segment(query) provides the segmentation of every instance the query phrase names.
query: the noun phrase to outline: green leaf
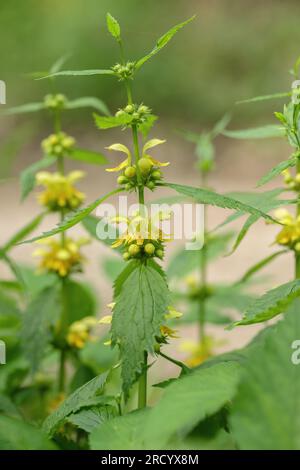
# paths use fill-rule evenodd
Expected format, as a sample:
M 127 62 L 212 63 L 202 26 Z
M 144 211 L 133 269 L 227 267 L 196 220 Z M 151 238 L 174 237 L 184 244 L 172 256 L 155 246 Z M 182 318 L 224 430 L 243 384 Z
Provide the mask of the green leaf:
M 45 213 L 42 213 L 35 217 L 27 224 L 19 230 L 9 239 L 1 250 L 2 251 L 6 253 L 14 246 L 23 240 L 39 226 L 45 215 Z
M 55 444 L 48 440 L 42 431 L 36 427 L 30 424 L 16 418 L 0 415 L 0 449 L 3 450 L 57 450 Z
M 95 123 L 98 128 L 102 130 L 108 129 L 121 126 L 124 126 L 129 125 L 132 119 L 130 115 L 125 114 L 121 116 L 101 116 L 95 113 L 93 114 L 95 122 Z
M 109 197 L 122 191 L 122 189 L 118 189 L 109 193 L 103 197 L 98 199 L 92 203 L 90 205 L 76 211 L 74 211 L 67 215 L 61 223 L 57 225 L 57 227 L 49 231 L 45 232 L 41 235 L 29 240 L 25 241 L 21 243 L 31 243 L 40 239 L 47 238 L 49 237 L 65 231 L 76 225 L 80 222 L 103 202 Z
M 36 372 L 43 357 L 49 345 L 50 339 L 51 339 L 50 328 L 55 322 L 59 316 L 61 307 L 58 286 L 54 285 L 46 288 L 37 295 L 28 305 L 24 314 L 23 327 L 21 337 L 24 354 L 28 359 L 31 365 L 32 371 Z
M 88 433 L 91 433 L 93 429 L 103 424 L 117 415 L 117 411 L 115 407 L 110 405 L 105 405 L 100 407 L 95 406 L 88 409 L 81 409 L 78 413 L 72 414 L 68 417 L 68 422 L 70 422 L 79 428 L 82 429 Z
M 114 72 L 110 69 L 103 69 L 105 70 L 97 69 L 92 69 L 90 70 L 69 71 L 61 71 L 54 73 L 52 73 L 43 77 L 38 78 L 38 80 L 40 80 L 52 77 L 61 76 L 83 76 L 104 75 L 114 75 Z
M 219 410 L 233 398 L 236 390 L 240 373 L 240 365 L 232 361 L 197 370 L 174 381 L 166 387 L 163 396 L 157 405 L 152 408 L 128 414 L 124 416 L 115 418 L 93 430 L 90 436 L 90 445 L 93 450 L 114 449 L 120 450 L 165 449 L 176 437 L 181 439 L 201 421 Z
M 6 109 L 0 113 L 3 115 L 12 115 L 28 113 L 40 111 L 40 110 L 44 109 L 44 103 L 37 102 L 35 103 L 30 103 L 10 108 Z
M 256 102 L 264 101 L 268 100 L 277 99 L 283 98 L 291 96 L 291 92 L 278 92 L 280 93 L 276 93 L 267 95 L 263 95 L 248 99 L 239 101 L 235 104 L 242 104 Z
M 262 139 L 267 138 L 282 137 L 285 135 L 285 131 L 284 127 L 276 125 L 267 125 L 255 128 L 235 130 L 225 130 L 221 133 L 226 137 L 238 139 Z
M 50 436 L 50 437 L 54 435 L 59 428 L 68 417 L 70 415 L 77 412 L 81 409 L 85 407 L 90 400 L 98 396 L 102 391 L 107 379 L 108 373 L 104 373 L 96 377 L 78 389 L 69 396 L 51 415 L 47 417 L 43 424 L 43 429 L 46 434 Z
M 233 403 L 230 421 L 230 428 L 239 449 L 244 450 L 300 450 L 300 424 L 298 411 L 300 406 L 300 397 L 299 393 L 300 383 L 299 365 L 293 361 L 293 355 L 297 361 L 299 357 L 299 345 L 294 345 L 296 340 L 300 338 L 300 331 L 299 300 L 297 299 L 290 307 L 288 312 L 284 319 L 272 327 L 265 336 L 259 347 L 253 347 L 245 364 L 245 371 L 236 398 Z
M 118 41 L 122 40 L 121 39 L 121 33 L 120 26 L 117 20 L 109 13 L 107 13 L 106 18 L 107 26 L 108 30 L 113 37 Z
M 145 409 L 129 413 L 123 416 L 117 417 L 105 423 L 93 429 L 89 437 L 90 441 L 90 446 L 92 450 L 141 450 L 147 448 L 143 442 L 144 420 L 151 410 Z
M 59 72 L 68 59 L 71 57 L 71 54 L 67 53 L 69 54 L 65 54 L 57 59 L 52 65 L 50 68 L 50 73 L 54 73 Z
M 108 109 L 106 104 L 101 100 L 99 98 L 93 97 L 82 97 L 72 100 L 68 100 L 66 103 L 66 109 L 75 109 L 89 107 L 89 108 L 93 108 L 102 113 L 108 116 L 110 115 L 110 113 Z
M 228 113 L 227 113 L 216 123 L 211 132 L 211 135 L 213 139 L 218 136 L 218 135 L 223 133 L 224 129 L 225 130 L 231 119 L 231 115 Z
M 294 299 L 300 295 L 300 280 L 294 280 L 269 291 L 261 297 L 255 300 L 245 312 L 242 320 L 235 322 L 232 326 L 246 325 L 258 323 L 266 321 L 285 311 L 288 306 Z
M 101 165 L 107 163 L 107 158 L 102 154 L 97 152 L 81 149 L 76 148 L 66 155 L 69 159 L 80 161 L 91 164 L 99 164 Z
M 246 282 L 255 274 L 266 266 L 280 255 L 289 253 L 289 250 L 284 249 L 284 250 L 279 251 L 272 254 L 266 257 L 257 263 L 256 263 L 250 268 L 246 271 L 246 272 L 238 282 L 238 284 L 241 284 Z
M 274 178 L 282 173 L 285 169 L 296 166 L 298 159 L 296 156 L 293 156 L 289 159 L 281 162 L 277 165 L 269 172 L 264 176 L 261 178 L 257 184 L 258 187 L 263 185 L 270 181 Z
M 97 303 L 96 302 L 95 296 L 88 285 L 70 279 L 66 279 L 64 285 L 64 291 L 66 298 L 66 304 L 65 306 L 68 312 L 67 316 L 69 324 L 82 319 L 87 316 L 94 316 L 96 312 Z
M 147 351 L 150 353 L 154 353 L 155 337 L 160 334 L 160 327 L 162 323 L 169 304 L 170 296 L 166 282 L 161 270 L 155 263 L 148 261 L 146 265 L 138 261 L 132 261 L 124 270 L 117 279 L 115 283 L 114 296 L 115 306 L 114 308 L 111 332 L 113 345 L 118 344 L 122 361 L 122 370 L 123 388 L 126 396 L 132 385 L 141 373 L 144 360 L 144 352 Z
M 229 196 L 219 194 L 208 190 L 187 186 L 170 183 L 165 183 L 164 185 L 173 189 L 179 193 L 192 198 L 199 202 L 204 204 L 208 204 L 219 207 L 223 208 L 232 209 L 244 213 L 249 213 L 253 215 L 261 217 L 265 219 L 273 222 L 278 223 L 276 220 L 258 208 L 251 206 Z
M 169 30 L 162 36 L 158 39 L 155 46 L 150 53 L 145 56 L 137 61 L 135 65 L 135 67 L 137 70 L 147 61 L 152 57 L 158 53 L 172 38 L 176 33 L 195 18 L 195 15 L 193 16 L 187 20 L 177 25 L 176 25 Z
M 21 199 L 24 200 L 33 189 L 35 185 L 35 174 L 39 171 L 43 169 L 47 168 L 52 165 L 57 161 L 57 158 L 53 156 L 46 156 L 31 165 L 21 172 L 21 176 L 20 180 L 21 186 Z

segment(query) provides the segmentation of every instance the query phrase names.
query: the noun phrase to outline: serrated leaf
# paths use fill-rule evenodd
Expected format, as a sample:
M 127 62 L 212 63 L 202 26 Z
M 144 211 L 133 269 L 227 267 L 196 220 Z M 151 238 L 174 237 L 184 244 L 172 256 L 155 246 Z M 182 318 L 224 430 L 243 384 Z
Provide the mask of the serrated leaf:
M 78 389 L 69 396 L 51 415 L 47 417 L 43 424 L 43 429 L 45 433 L 51 437 L 52 437 L 70 414 L 78 412 L 81 408 L 85 407 L 87 402 L 91 399 L 98 396 L 103 389 L 107 379 L 108 373 L 104 373 L 96 377 Z
M 95 406 L 88 409 L 81 409 L 78 413 L 72 414 L 68 417 L 68 422 L 70 422 L 80 429 L 82 429 L 88 433 L 90 433 L 97 427 L 112 419 L 117 415 L 117 411 L 115 407 L 110 405 L 105 405 L 100 407 Z
M 109 109 L 108 109 L 106 104 L 101 100 L 99 98 L 93 97 L 83 97 L 72 100 L 68 100 L 66 103 L 65 108 L 68 109 L 78 109 L 87 107 L 92 108 L 108 116 L 110 115 Z
M 3 115 L 12 115 L 28 113 L 36 112 L 41 110 L 45 107 L 43 102 L 37 102 L 33 103 L 30 103 L 18 106 L 5 109 L 0 113 Z
M 266 321 L 284 312 L 291 302 L 300 295 L 300 280 L 294 280 L 269 291 L 261 297 L 255 300 L 245 312 L 242 320 L 235 322 L 232 326 L 246 325 L 258 323 Z
M 132 261 L 124 270 L 115 282 L 114 297 L 115 306 L 114 308 L 111 332 L 113 344 L 118 344 L 122 361 L 122 371 L 123 389 L 126 395 L 133 384 L 141 373 L 144 360 L 144 352 L 153 353 L 155 341 L 155 336 L 160 335 L 160 327 L 169 304 L 170 294 L 164 277 L 161 270 L 156 263 L 148 261 L 146 265 L 138 261 Z
M 76 225 L 80 222 L 103 202 L 109 197 L 122 191 L 120 188 L 109 193 L 103 197 L 98 199 L 89 205 L 81 209 L 74 211 L 67 215 L 61 223 L 57 225 L 57 227 L 49 231 L 45 232 L 41 235 L 21 243 L 31 243 L 40 239 L 47 238 L 49 237 L 65 231 Z
M 277 99 L 283 98 L 291 96 L 291 92 L 278 92 L 280 93 L 276 93 L 267 95 L 263 95 L 255 97 L 248 99 L 238 101 L 236 104 L 242 104 L 256 102 L 264 101 L 268 100 Z
M 135 65 L 135 67 L 137 70 L 147 61 L 152 57 L 158 53 L 172 38 L 176 33 L 195 18 L 195 14 L 194 16 L 185 21 L 181 23 L 176 25 L 169 30 L 162 36 L 158 39 L 155 46 L 150 53 L 145 56 L 137 61 Z
M 53 156 L 46 156 L 31 165 L 21 172 L 20 182 L 21 184 L 21 200 L 23 201 L 34 188 L 35 184 L 35 174 L 39 171 L 43 169 L 47 168 L 52 165 L 57 161 L 57 158 Z
M 265 219 L 273 222 L 278 223 L 278 221 L 264 212 L 260 209 L 248 204 L 242 202 L 229 196 L 219 194 L 212 191 L 207 190 L 193 187 L 170 183 L 166 183 L 163 185 L 173 189 L 179 193 L 183 194 L 194 199 L 199 202 L 204 204 L 208 204 L 219 207 L 224 208 L 230 209 L 244 213 L 249 213 L 256 216 L 261 217 Z
M 235 130 L 226 130 L 222 131 L 223 135 L 230 138 L 241 139 L 262 139 L 267 138 L 282 137 L 285 135 L 285 131 L 284 127 L 276 125 L 266 125 L 264 126 L 255 128 Z
M 233 362 L 217 364 L 203 369 L 196 370 L 174 381 L 165 388 L 163 397 L 153 408 L 132 413 L 116 418 L 93 430 L 90 436 L 90 445 L 93 450 L 100 450 L 104 449 L 119 450 L 165 449 L 168 445 L 172 446 L 172 441 L 177 438 L 183 439 L 185 435 L 201 421 L 219 410 L 234 397 L 240 374 L 240 366 Z
M 274 178 L 282 173 L 285 169 L 296 166 L 298 159 L 295 155 L 289 159 L 281 162 L 279 164 L 272 168 L 272 170 L 262 177 L 257 184 L 258 187 L 263 185 L 270 181 Z
M 91 164 L 99 164 L 101 165 L 107 163 L 107 159 L 103 154 L 96 152 L 88 150 L 76 148 L 66 155 L 69 158 L 73 160 L 80 161 Z
M 36 427 L 19 419 L 2 415 L 0 415 L 0 449 L 3 450 L 57 450 L 55 444 L 48 440 L 42 431 Z
M 120 26 L 117 20 L 109 13 L 107 13 L 106 18 L 107 26 L 108 30 L 113 37 L 118 41 L 120 41 L 121 37 L 121 33 Z
M 45 215 L 45 213 L 42 213 L 35 217 L 27 224 L 19 230 L 9 239 L 1 250 L 2 252 L 7 253 L 10 249 L 21 241 L 23 240 L 39 226 Z M 1 258 L 1 254 L 0 252 L 0 256 Z
M 293 354 L 298 361 L 299 355 L 299 345 L 293 346 L 295 341 L 300 338 L 300 332 L 299 299 L 293 302 L 283 320 L 272 326 L 271 330 L 267 331 L 259 345 L 253 346 L 244 365 L 244 374 L 236 398 L 233 402 L 230 420 L 230 429 L 239 449 L 244 450 L 300 450 L 300 423 L 298 410 L 300 406 L 300 397 L 299 393 L 300 385 L 299 365 L 293 361 Z
M 21 335 L 21 341 L 25 357 L 29 359 L 32 371 L 36 372 L 49 344 L 51 338 L 50 329 L 51 325 L 54 325 L 60 313 L 61 306 L 60 301 L 59 290 L 57 284 L 44 289 L 34 297 L 27 307 L 24 313 L 23 323 L 23 327 Z
M 114 72 L 110 69 L 93 69 L 89 70 L 65 71 L 61 71 L 54 73 L 52 73 L 43 77 L 38 78 L 38 80 L 40 80 L 52 77 L 61 76 L 83 76 L 104 75 L 114 75 Z

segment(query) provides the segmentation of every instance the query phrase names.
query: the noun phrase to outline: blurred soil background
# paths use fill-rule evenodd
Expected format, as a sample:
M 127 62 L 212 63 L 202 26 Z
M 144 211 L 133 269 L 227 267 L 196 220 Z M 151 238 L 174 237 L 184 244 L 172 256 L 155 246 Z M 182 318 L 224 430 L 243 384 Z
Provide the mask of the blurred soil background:
M 288 72 L 300 53 L 299 1 L 201 0 L 196 1 L 172 0 L 157 1 L 115 0 L 22 0 L 11 0 L 0 5 L 0 43 L 1 67 L 0 78 L 7 83 L 7 107 L 40 100 L 51 90 L 49 80 L 36 81 L 26 76 L 29 72 L 47 70 L 58 57 L 70 52 L 71 56 L 64 69 L 107 68 L 118 61 L 118 49 L 106 31 L 105 15 L 108 10 L 120 21 L 129 60 L 139 58 L 152 48 L 155 42 L 169 27 L 195 14 L 196 20 L 181 31 L 163 51 L 145 65 L 137 75 L 134 90 L 135 102 L 143 102 L 161 117 L 150 136 L 167 139 L 167 143 L 153 152 L 161 160 L 172 162 L 165 172 L 166 180 L 196 186 L 200 184 L 195 164 L 193 145 L 182 140 L 176 130 L 187 129 L 198 132 L 208 129 L 228 110 L 232 112 L 231 129 L 275 123 L 273 112 L 282 108 L 283 100 L 235 106 L 237 100 L 259 95 L 290 90 L 292 79 Z M 40 141 L 51 132 L 51 123 L 45 112 L 14 117 L 2 117 L 0 121 L 1 220 L 0 245 L 17 229 L 30 220 L 39 211 L 34 194 L 21 204 L 18 177 L 21 170 L 41 157 Z M 210 181 L 210 186 L 218 192 L 255 190 L 256 181 L 273 166 L 289 155 L 289 147 L 281 140 L 237 141 L 222 137 L 216 140 L 217 167 Z M 274 251 L 273 241 L 278 229 L 260 220 L 251 230 L 235 253 L 229 257 L 222 257 L 209 268 L 209 282 L 234 282 L 253 264 Z M 63 77 L 56 81 L 56 87 L 70 99 L 82 96 L 96 96 L 104 100 L 113 113 L 125 103 L 123 88 L 117 81 L 108 77 Z M 90 110 L 65 112 L 63 130 L 75 136 L 80 147 L 105 152 L 104 147 L 115 142 L 130 143 L 129 133 L 116 131 L 99 132 L 94 126 Z M 101 300 L 100 316 L 108 313 L 105 305 L 111 301 L 112 289 L 101 268 L 104 259 L 113 255 L 108 249 L 95 241 L 84 250 L 88 260 L 84 276 L 91 281 Z M 87 176 L 80 186 L 87 194 L 87 203 L 115 187 L 115 174 L 107 174 L 102 167 L 87 167 L 69 162 L 66 169 L 81 168 L 87 171 Z M 259 293 L 293 277 L 293 263 L 290 256 L 280 257 L 262 272 L 263 278 L 254 288 Z M 213 327 L 214 334 L 226 341 L 221 351 L 243 346 L 252 337 L 258 327 L 242 327 L 229 332 Z M 31 256 L 32 246 L 24 245 L 14 249 L 14 260 L 33 264 Z M 209 228 L 223 221 L 230 212 L 209 207 Z M 54 215 L 43 222 L 42 229 L 52 228 L 57 221 Z M 180 336 L 196 338 L 195 328 L 184 328 Z M 168 244 L 166 263 L 179 244 Z M 0 278 L 6 277 L 9 273 L 0 265 Z M 279 179 L 264 189 L 270 189 L 282 183 Z M 76 227 L 73 231 L 76 235 L 84 232 Z M 242 220 L 230 227 L 240 228 Z M 110 154 L 111 161 L 116 162 L 118 158 Z

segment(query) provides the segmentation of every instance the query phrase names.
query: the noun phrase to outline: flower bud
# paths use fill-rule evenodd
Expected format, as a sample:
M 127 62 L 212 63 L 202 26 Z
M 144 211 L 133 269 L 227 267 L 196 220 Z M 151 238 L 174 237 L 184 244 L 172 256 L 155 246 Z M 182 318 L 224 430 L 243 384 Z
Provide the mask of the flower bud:
M 296 243 L 294 249 L 295 247 L 295 249 L 299 254 L 300 250 L 300 242 Z
M 144 247 L 144 249 L 145 253 L 149 255 L 153 255 L 155 251 L 155 246 L 151 243 L 147 243 Z
M 144 105 L 140 105 L 138 109 L 138 112 L 142 114 L 150 113 L 148 112 L 150 111 L 148 107 Z
M 132 115 L 132 117 L 134 120 L 138 120 L 140 118 L 140 114 L 138 112 L 134 112 Z
M 142 174 L 145 175 L 147 175 L 150 171 L 152 167 L 152 163 L 148 158 L 144 157 L 143 157 L 138 161 L 138 165 Z
M 124 173 L 127 178 L 132 178 L 136 175 L 136 171 L 135 167 L 131 166 L 130 166 L 128 167 L 127 167 Z
M 125 186 L 125 190 L 128 191 L 130 191 L 133 187 L 131 183 L 127 183 Z
M 137 256 L 135 255 L 139 254 L 140 250 L 139 246 L 135 244 L 131 244 L 128 249 L 128 252 L 130 256 Z
M 125 112 L 129 114 L 133 113 L 134 109 L 134 106 L 132 104 L 128 104 L 124 109 Z
M 126 251 L 123 255 L 123 259 L 126 261 L 130 258 L 130 254 L 127 252 Z
M 158 258 L 163 259 L 164 253 L 162 249 L 157 249 L 155 253 Z
M 117 183 L 120 185 L 126 184 L 128 180 L 127 179 L 124 175 L 120 175 L 117 179 Z
M 151 173 L 151 177 L 156 180 L 157 180 L 161 179 L 162 175 L 161 171 L 159 170 L 155 170 Z
M 155 187 L 155 183 L 153 181 L 149 181 L 146 185 L 148 189 L 153 190 Z

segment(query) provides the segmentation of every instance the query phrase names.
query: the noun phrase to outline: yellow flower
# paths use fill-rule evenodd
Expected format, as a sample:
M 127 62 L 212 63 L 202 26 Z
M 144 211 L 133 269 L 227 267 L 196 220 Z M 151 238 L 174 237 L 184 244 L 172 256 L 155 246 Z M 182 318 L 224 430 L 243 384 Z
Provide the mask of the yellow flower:
M 123 170 L 127 167 L 131 166 L 132 162 L 132 155 L 129 149 L 125 145 L 118 143 L 112 145 L 106 148 L 109 150 L 118 151 L 126 154 L 127 158 L 120 163 L 117 167 L 111 168 L 106 169 L 106 171 L 111 172 L 115 172 Z M 143 149 L 141 158 L 148 159 L 151 165 L 160 166 L 165 166 L 169 165 L 169 162 L 161 162 L 155 159 L 151 155 L 146 154 L 147 150 L 156 146 L 164 143 L 165 140 L 156 139 L 152 139 L 145 143 Z
M 300 216 L 295 217 L 285 209 L 280 209 L 274 212 L 275 217 L 280 223 L 284 225 L 283 227 L 276 237 L 276 242 L 281 245 L 287 246 L 292 249 L 296 248 L 297 244 L 300 240 Z
M 41 257 L 40 268 L 48 271 L 57 273 L 61 277 L 66 277 L 72 270 L 81 270 L 81 265 L 84 259 L 80 251 L 81 246 L 86 244 L 90 241 L 85 238 L 76 241 L 70 238 L 65 239 L 64 243 L 63 241 L 52 238 L 48 238 L 37 241 L 37 243 L 44 246 L 35 250 L 33 256 Z
M 150 217 L 142 216 L 138 211 L 136 214 L 130 217 L 124 217 L 118 216 L 111 219 L 111 223 L 123 223 L 128 227 L 121 234 L 117 240 L 112 244 L 112 248 L 117 248 L 123 245 L 126 250 L 123 256 L 126 261 L 131 258 L 152 257 L 157 257 L 162 259 L 164 252 L 163 243 L 171 240 L 171 236 L 164 234 L 161 228 L 161 221 L 166 220 L 170 218 L 170 213 L 159 212 L 154 216 Z
M 36 174 L 36 185 L 40 186 L 44 186 L 45 190 L 37 196 L 40 204 L 47 207 L 52 210 L 58 210 L 65 209 L 72 210 L 77 208 L 81 205 L 85 198 L 85 195 L 74 187 L 74 183 L 84 177 L 84 172 L 80 171 L 73 171 L 67 175 L 64 176 L 59 173 L 51 173 L 44 171 Z
M 67 336 L 67 341 L 70 346 L 79 349 L 83 348 L 87 341 L 90 341 L 94 339 L 91 333 L 92 328 L 97 324 L 96 318 L 92 317 L 86 317 L 82 319 L 71 324 Z
M 163 325 L 160 327 L 160 331 L 163 337 L 166 338 L 179 338 L 178 333 L 177 335 L 177 330 L 175 330 L 165 325 Z

